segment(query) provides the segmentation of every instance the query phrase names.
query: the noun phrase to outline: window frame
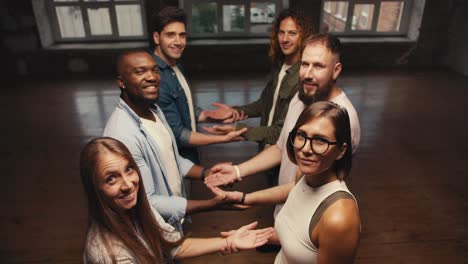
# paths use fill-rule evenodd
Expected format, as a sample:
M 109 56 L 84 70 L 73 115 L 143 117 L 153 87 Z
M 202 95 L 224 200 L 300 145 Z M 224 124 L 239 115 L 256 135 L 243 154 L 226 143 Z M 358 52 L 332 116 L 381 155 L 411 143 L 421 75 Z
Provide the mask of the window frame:
M 146 8 L 144 0 L 122 0 L 118 1 L 114 0 L 89 2 L 85 2 L 84 0 L 78 0 L 74 2 L 56 2 L 53 0 L 46 0 L 45 6 L 51 29 L 51 33 L 55 43 L 100 43 L 122 41 L 128 41 L 147 40 L 147 25 L 145 8 Z M 119 5 L 130 5 L 139 5 L 141 10 L 142 32 L 142 36 L 121 36 L 119 35 L 116 11 L 115 7 Z M 84 37 L 62 37 L 55 7 L 60 7 L 62 6 L 79 6 L 83 22 L 83 27 L 85 35 Z M 93 9 L 102 8 L 108 8 L 109 12 L 110 23 L 112 34 L 108 35 L 91 35 L 91 31 L 87 9 L 89 8 Z
M 258 2 L 265 3 L 272 2 L 276 4 L 276 7 L 274 17 L 275 18 L 280 11 L 288 7 L 288 0 L 179 0 L 179 6 L 187 13 L 187 28 L 188 36 L 192 39 L 217 39 L 250 38 L 267 38 L 270 36 L 270 32 L 260 33 L 254 33 L 250 32 L 252 23 L 250 23 L 250 6 L 251 2 Z M 198 3 L 216 3 L 217 7 L 218 21 L 217 20 L 218 32 L 216 33 L 193 33 L 192 16 L 192 5 Z M 244 6 L 245 21 L 244 24 L 244 31 L 224 31 L 223 24 L 223 5 L 240 5 Z
M 326 2 L 348 2 L 347 18 L 345 22 L 345 28 L 343 32 L 328 32 L 340 37 L 404 37 L 408 36 L 409 29 L 410 27 L 411 13 L 413 6 L 413 0 L 326 0 L 322 1 L 320 17 L 320 28 L 323 32 L 324 24 L 324 15 L 325 9 L 324 7 Z M 400 16 L 401 16 L 399 30 L 390 32 L 377 32 L 378 19 L 380 14 L 381 2 L 403 2 L 403 9 Z M 372 24 L 370 30 L 352 30 L 354 7 L 358 4 L 374 4 L 374 10 L 372 16 Z M 336 17 L 338 19 L 344 19 Z

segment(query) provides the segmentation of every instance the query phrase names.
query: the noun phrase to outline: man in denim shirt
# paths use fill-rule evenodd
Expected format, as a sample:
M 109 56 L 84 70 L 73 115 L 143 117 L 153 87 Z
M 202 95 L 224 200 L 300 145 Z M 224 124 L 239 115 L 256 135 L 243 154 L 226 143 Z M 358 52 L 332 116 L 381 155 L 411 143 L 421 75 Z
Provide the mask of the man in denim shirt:
M 167 222 L 182 231 L 181 223 L 186 214 L 210 210 L 229 201 L 218 195 L 209 200 L 187 200 L 183 180 L 184 176 L 200 180 L 210 173 L 209 171 L 180 156 L 178 152 L 174 136 L 166 121 L 164 115 L 155 102 L 158 97 L 160 78 L 157 66 L 151 55 L 144 51 L 130 51 L 121 55 L 118 60 L 118 72 L 117 83 L 121 90 L 120 98 L 117 106 L 105 126 L 104 135 L 117 139 L 127 146 L 136 162 L 140 171 L 150 204 L 164 217 Z
M 196 127 L 197 122 L 223 121 L 228 122 L 240 119 L 238 112 L 229 108 L 208 111 L 194 108 L 190 88 L 181 66 L 177 61 L 182 56 L 186 43 L 186 15 L 183 10 L 176 7 L 166 7 L 156 14 L 154 18 L 153 39 L 155 46 L 153 53 L 153 57 L 157 63 L 161 76 L 160 96 L 157 102 L 163 111 L 172 130 L 175 136 L 181 155 L 197 163 L 199 162 L 198 152 L 196 146 L 235 141 L 244 139 L 240 135 L 244 133 L 248 129 L 243 129 L 222 135 L 209 135 L 197 132 Z

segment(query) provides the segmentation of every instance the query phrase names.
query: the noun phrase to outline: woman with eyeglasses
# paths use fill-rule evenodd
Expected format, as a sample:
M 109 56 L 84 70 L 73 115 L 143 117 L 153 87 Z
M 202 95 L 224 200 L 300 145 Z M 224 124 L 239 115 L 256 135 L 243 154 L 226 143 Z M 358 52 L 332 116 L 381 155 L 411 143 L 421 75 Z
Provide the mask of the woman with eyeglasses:
M 358 246 L 360 234 L 360 218 L 356 200 L 347 187 L 345 181 L 350 172 L 352 161 L 351 140 L 349 118 L 345 109 L 331 102 L 317 102 L 306 108 L 300 115 L 294 128 L 289 135 L 287 149 L 290 160 L 298 165 L 297 182 L 247 194 L 236 192 L 226 192 L 226 194 L 246 205 L 286 202 L 275 220 L 276 235 L 272 241 L 279 240 L 282 247 L 275 260 L 275 264 L 292 263 L 352 263 Z M 214 190 L 222 192 L 219 188 Z
M 152 208 L 147 200 L 139 169 L 127 148 L 120 142 L 111 138 L 97 138 L 88 143 L 82 151 L 80 161 L 80 175 L 88 199 L 89 219 L 89 224 L 85 248 L 83 256 L 84 263 L 172 263 L 173 258 L 178 259 L 216 252 L 229 253 L 245 249 L 251 249 L 266 243 L 274 232 L 272 228 L 254 230 L 256 222 L 242 227 L 237 230 L 221 233 L 222 237 L 208 238 L 183 238 L 173 227 L 166 223 L 156 210 Z

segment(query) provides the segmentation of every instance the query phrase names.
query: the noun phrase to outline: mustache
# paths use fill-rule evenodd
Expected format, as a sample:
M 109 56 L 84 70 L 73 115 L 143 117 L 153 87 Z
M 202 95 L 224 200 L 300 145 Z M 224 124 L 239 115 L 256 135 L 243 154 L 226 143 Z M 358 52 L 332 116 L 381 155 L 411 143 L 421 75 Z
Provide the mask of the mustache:
M 154 86 L 155 85 L 159 87 L 160 81 L 158 80 L 147 80 L 143 82 L 142 85 L 144 87 L 150 86 Z
M 314 85 L 318 85 L 318 83 L 314 82 L 312 78 L 304 78 L 302 81 L 302 83 L 305 83 Z

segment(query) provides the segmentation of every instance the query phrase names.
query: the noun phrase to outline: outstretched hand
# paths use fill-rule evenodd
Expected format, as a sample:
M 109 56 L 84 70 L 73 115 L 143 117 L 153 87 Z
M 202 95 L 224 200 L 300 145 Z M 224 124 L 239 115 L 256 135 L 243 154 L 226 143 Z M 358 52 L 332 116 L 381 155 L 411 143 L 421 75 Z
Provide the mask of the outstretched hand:
M 232 131 L 226 134 L 225 137 L 225 142 L 240 141 L 242 141 L 247 140 L 241 135 L 243 134 L 249 129 L 247 128 L 243 128 L 241 129 L 236 131 Z
M 248 249 L 252 249 L 263 245 L 267 243 L 269 238 L 274 234 L 274 228 L 270 227 L 262 229 L 253 230 L 258 224 L 258 222 L 253 222 L 253 223 L 243 226 L 237 230 L 233 230 L 225 232 L 221 232 L 221 236 L 226 238 L 230 248 L 230 252 L 237 252 L 240 250 Z
M 252 206 L 241 204 L 243 194 L 242 192 L 234 191 L 225 191 L 217 187 L 209 186 L 206 187 L 214 194 L 216 200 L 218 200 L 220 204 L 222 204 L 219 208 L 219 209 L 224 210 L 244 210 L 249 208 Z
M 207 117 L 210 118 L 216 122 L 221 122 L 225 124 L 228 124 L 248 118 L 247 114 L 246 116 L 244 112 L 245 111 L 240 111 L 240 112 L 226 104 L 215 102 L 211 103 L 212 106 L 218 108 L 214 110 L 206 110 Z
M 212 134 L 221 135 L 225 135 L 233 131 L 235 131 L 235 127 L 231 125 L 225 125 L 223 126 L 215 125 L 210 127 L 202 126 L 202 129 Z
M 206 177 L 204 183 L 209 186 L 225 186 L 234 183 L 237 179 L 238 181 L 236 171 L 232 163 L 219 163 L 214 166 L 210 169 L 211 173 L 211 174 Z

